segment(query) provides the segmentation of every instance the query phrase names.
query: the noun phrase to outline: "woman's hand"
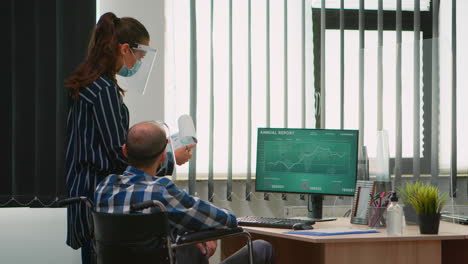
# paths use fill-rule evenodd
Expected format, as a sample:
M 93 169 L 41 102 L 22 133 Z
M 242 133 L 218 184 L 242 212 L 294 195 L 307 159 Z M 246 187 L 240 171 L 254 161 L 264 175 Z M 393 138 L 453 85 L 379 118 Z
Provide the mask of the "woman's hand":
M 177 149 L 174 152 L 175 157 L 177 165 L 182 165 L 192 158 L 192 147 L 193 149 L 196 145 L 196 143 L 193 143 Z

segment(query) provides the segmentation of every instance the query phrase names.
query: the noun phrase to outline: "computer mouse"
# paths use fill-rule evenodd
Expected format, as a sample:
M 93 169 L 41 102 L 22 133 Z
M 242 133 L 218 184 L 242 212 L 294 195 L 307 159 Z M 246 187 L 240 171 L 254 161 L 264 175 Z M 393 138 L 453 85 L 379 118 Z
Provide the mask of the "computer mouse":
M 297 223 L 293 225 L 293 229 L 296 230 L 304 230 L 313 229 L 312 225 L 308 224 L 301 223 Z

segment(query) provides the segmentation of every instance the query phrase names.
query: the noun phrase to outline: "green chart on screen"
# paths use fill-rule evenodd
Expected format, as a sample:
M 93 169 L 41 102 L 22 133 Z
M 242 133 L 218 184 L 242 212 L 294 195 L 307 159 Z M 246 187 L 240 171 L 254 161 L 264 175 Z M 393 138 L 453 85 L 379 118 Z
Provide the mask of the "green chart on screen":
M 257 155 L 256 190 L 261 191 L 328 194 L 343 195 L 353 195 L 355 186 L 357 162 L 357 131 L 353 130 L 289 129 L 267 128 L 258 128 Z

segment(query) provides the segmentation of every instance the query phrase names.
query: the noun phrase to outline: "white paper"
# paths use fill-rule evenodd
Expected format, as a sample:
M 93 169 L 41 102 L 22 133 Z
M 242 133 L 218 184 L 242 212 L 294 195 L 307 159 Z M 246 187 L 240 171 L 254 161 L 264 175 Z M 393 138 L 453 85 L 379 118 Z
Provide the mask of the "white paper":
M 181 115 L 178 120 L 179 132 L 171 135 L 171 139 L 174 149 L 178 149 L 179 148 L 193 143 L 197 143 L 196 132 L 192 118 L 188 115 Z

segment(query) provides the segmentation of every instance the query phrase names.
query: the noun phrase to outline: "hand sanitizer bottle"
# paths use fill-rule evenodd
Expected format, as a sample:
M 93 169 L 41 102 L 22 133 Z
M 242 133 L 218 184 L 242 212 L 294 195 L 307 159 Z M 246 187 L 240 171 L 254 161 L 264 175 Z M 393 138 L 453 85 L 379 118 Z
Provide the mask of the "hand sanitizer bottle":
M 391 203 L 389 207 L 387 209 L 387 234 L 390 235 L 401 235 L 403 230 L 403 211 L 402 207 L 398 204 L 398 198 L 396 194 L 396 192 L 395 191 L 392 195 L 391 199 Z

